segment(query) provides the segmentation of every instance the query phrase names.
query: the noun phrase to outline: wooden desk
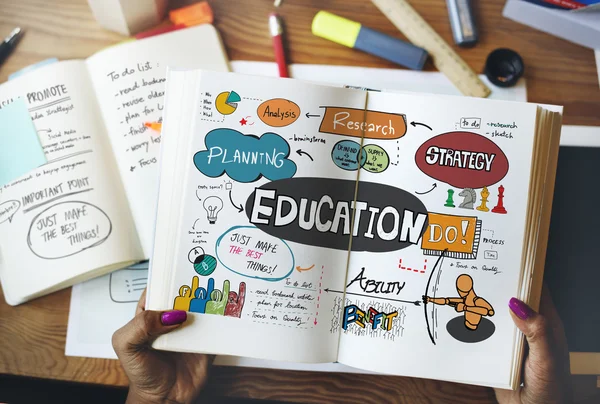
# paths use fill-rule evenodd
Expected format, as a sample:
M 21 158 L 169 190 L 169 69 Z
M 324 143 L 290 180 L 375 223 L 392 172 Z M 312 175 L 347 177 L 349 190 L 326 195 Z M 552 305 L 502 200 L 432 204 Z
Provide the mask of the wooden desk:
M 476 48 L 458 51 L 477 72 L 482 72 L 487 53 L 498 47 L 509 47 L 518 51 L 525 59 L 529 101 L 565 105 L 565 124 L 600 125 L 600 92 L 592 51 L 549 36 L 503 18 L 501 14 L 503 2 L 495 0 L 477 1 L 482 40 Z M 409 378 L 228 368 L 216 368 L 209 384 L 209 393 L 218 396 L 263 398 L 312 403 L 333 402 L 347 403 L 378 402 L 416 403 L 453 402 L 486 403 L 495 402 L 492 390 L 484 388 Z M 8 374 L 120 386 L 126 386 L 128 382 L 118 361 L 64 357 L 64 350 L 70 291 L 65 290 L 14 308 L 8 306 L 0 295 L 0 374 Z M 120 35 L 105 31 L 96 24 L 85 0 L 0 0 L 0 35 L 6 35 L 18 24 L 28 31 L 15 52 L 0 69 L 0 81 L 4 81 L 10 73 L 28 65 L 50 57 L 62 59 L 85 58 L 102 49 L 123 39 Z M 310 21 L 321 7 L 399 37 L 403 37 L 382 14 L 367 0 L 334 0 L 326 1 L 286 0 L 279 10 L 286 20 L 291 63 L 308 63 L 397 67 L 374 57 L 345 48 L 313 36 L 310 32 Z M 272 45 L 267 26 L 267 14 L 273 9 L 271 0 L 211 0 L 217 23 L 231 60 L 272 60 Z M 412 4 L 450 44 L 452 39 L 444 0 L 412 0 Z M 595 378 L 585 379 L 578 379 L 595 385 Z M 175 7 L 191 2 L 173 1 Z

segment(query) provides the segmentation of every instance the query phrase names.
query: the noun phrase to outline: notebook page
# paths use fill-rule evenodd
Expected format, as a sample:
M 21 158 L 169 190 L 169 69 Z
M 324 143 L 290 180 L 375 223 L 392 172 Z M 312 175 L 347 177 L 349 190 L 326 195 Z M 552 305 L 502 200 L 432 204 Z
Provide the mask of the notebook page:
M 85 63 L 81 61 L 68 61 L 47 66 L 0 86 L 0 104 L 5 105 L 20 97 L 26 101 L 48 161 L 45 165 L 0 188 L 0 275 L 7 303 L 18 304 L 51 289 L 56 285 L 69 286 L 68 280 L 99 268 L 141 259 L 142 254 L 136 234 L 130 231 L 133 225 L 119 176 L 114 167 L 114 159 L 107 144 L 106 133 L 91 86 Z
M 152 245 L 158 184 L 158 159 L 162 134 L 144 126 L 145 122 L 162 121 L 164 91 L 167 66 L 182 68 L 203 68 L 209 70 L 228 71 L 227 61 L 217 33 L 212 25 L 203 25 L 109 48 L 89 58 L 88 66 L 100 105 L 119 170 L 146 258 L 150 256 Z
M 343 292 L 350 224 L 349 205 L 353 200 L 356 183 L 356 168 L 345 156 L 356 144 L 351 136 L 317 135 L 324 105 L 341 105 L 362 112 L 366 98 L 366 92 L 322 87 L 300 82 L 202 71 L 191 130 L 176 138 L 177 133 L 165 135 L 163 164 L 180 168 L 175 176 L 182 179 L 182 195 L 161 186 L 161 201 L 164 192 L 174 195 L 171 204 L 159 204 L 158 218 L 169 212 L 181 212 L 168 228 L 156 230 L 162 235 L 175 228 L 174 253 L 164 264 L 156 255 L 172 247 L 157 242 L 150 275 L 149 307 L 153 309 L 179 308 L 189 311 L 192 319 L 189 325 L 158 340 L 155 346 L 167 349 L 205 352 L 298 362 L 331 362 L 336 358 L 338 335 L 329 332 L 331 319 L 339 308 L 332 306 L 333 296 Z M 190 122 L 191 117 L 174 115 L 167 104 L 165 128 L 170 129 L 172 115 L 177 122 Z M 171 161 L 172 147 L 189 144 L 183 159 Z M 155 284 L 154 278 L 165 273 L 172 274 L 170 283 Z M 346 210 L 334 221 L 335 205 L 345 204 Z M 336 171 L 332 150 L 338 163 L 349 169 Z M 165 295 L 156 291 L 164 284 L 168 286 Z M 169 99 L 179 91 L 169 88 Z M 186 72 L 171 72 L 171 77 Z M 335 191 L 335 199 L 327 194 Z
M 338 301 L 343 308 L 340 330 L 342 334 L 338 361 L 347 365 L 385 373 L 494 385 L 509 384 L 515 327 L 509 315 L 507 304 L 510 298 L 518 295 L 536 114 L 535 105 L 477 99 L 369 93 L 368 111 L 387 114 L 389 120 L 401 113 L 407 123 L 405 131 L 383 138 L 367 132 L 364 141 L 367 159 L 361 171 L 357 203 L 367 201 L 374 208 L 361 214 L 350 260 L 345 301 Z M 370 203 L 373 194 L 379 195 L 374 203 Z

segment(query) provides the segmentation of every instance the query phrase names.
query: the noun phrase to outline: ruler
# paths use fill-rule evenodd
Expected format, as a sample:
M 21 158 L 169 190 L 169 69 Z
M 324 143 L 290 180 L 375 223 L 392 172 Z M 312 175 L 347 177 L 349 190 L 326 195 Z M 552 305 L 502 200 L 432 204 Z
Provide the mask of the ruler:
M 481 97 L 488 97 L 492 91 L 481 81 L 477 75 L 466 63 L 435 31 L 406 0 L 371 0 L 380 10 L 412 43 L 427 50 L 431 56 L 437 69 L 446 75 L 453 84 L 466 96 Z

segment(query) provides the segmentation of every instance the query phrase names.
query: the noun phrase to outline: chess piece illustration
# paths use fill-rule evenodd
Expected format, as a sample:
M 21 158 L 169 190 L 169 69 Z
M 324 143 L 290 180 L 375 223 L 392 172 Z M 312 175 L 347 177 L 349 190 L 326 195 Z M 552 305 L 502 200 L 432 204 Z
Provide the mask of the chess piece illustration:
M 504 191 L 505 189 L 501 184 L 498 189 L 498 202 L 497 204 L 492 210 L 493 213 L 504 214 L 508 213 L 507 212 L 503 205 Z
M 487 212 L 489 211 L 489 208 L 485 205 L 487 205 L 488 199 L 490 194 L 487 188 L 488 187 L 484 187 L 481 192 L 480 194 L 482 199 L 481 202 L 480 206 L 476 208 L 478 211 Z
M 450 189 L 448 189 L 448 197 L 444 205 L 446 207 L 450 207 L 454 208 L 455 207 L 453 199 L 454 190 Z
M 468 209 L 474 209 L 474 205 L 476 201 L 476 192 L 471 188 L 464 188 L 458 195 L 464 198 L 462 202 L 461 204 L 460 202 L 459 208 Z

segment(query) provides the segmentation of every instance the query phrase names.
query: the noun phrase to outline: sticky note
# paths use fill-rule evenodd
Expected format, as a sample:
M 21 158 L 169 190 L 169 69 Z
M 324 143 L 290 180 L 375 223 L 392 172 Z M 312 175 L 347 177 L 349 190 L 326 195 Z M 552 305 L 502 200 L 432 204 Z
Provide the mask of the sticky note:
M 0 148 L 0 186 L 4 185 L 26 174 L 30 171 L 46 163 L 47 160 L 41 144 L 35 127 L 30 116 L 27 105 L 24 100 L 19 98 L 10 104 L 0 109 L 0 144 L 3 144 Z

